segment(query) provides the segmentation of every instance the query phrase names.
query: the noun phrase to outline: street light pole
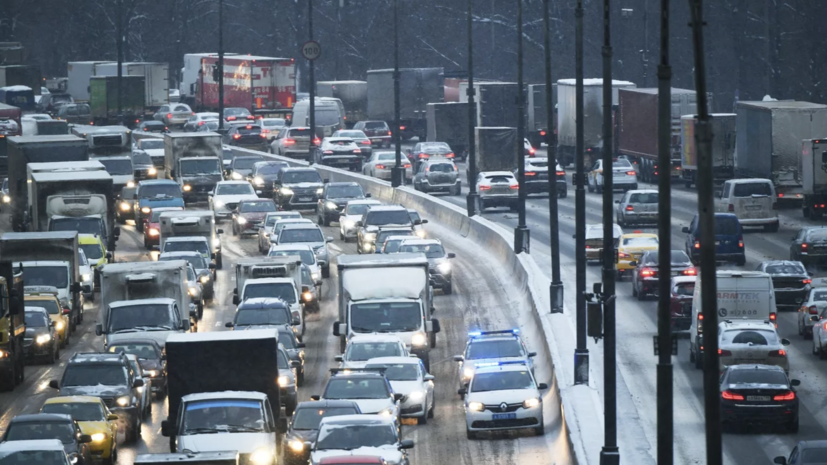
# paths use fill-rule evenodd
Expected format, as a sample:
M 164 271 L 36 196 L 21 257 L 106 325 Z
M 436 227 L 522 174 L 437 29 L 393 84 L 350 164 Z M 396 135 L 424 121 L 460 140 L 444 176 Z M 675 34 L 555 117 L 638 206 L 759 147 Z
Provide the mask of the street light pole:
M 550 33 L 550 23 L 549 0 L 543 0 L 543 28 L 545 71 L 545 102 L 547 114 L 546 135 L 548 164 L 549 200 L 549 208 L 552 278 L 550 286 L 550 301 L 551 313 L 563 313 L 563 286 L 561 281 L 559 235 L 557 183 L 556 167 L 557 163 L 553 137 L 554 117 L 554 110 L 552 102 L 552 88 Z
M 315 60 L 309 60 L 309 125 L 311 133 L 310 136 L 310 148 L 311 152 L 310 159 L 312 164 L 315 153 L 316 137 L 315 92 Z M 308 25 L 309 39 L 310 41 L 314 40 L 313 29 L 313 0 L 308 0 Z
M 574 366 L 575 384 L 589 384 L 589 355 L 586 338 L 587 333 L 586 324 L 586 303 L 585 299 L 586 287 L 585 218 L 584 129 L 583 121 L 584 113 L 584 90 L 583 51 L 583 11 L 582 0 L 577 0 L 575 15 L 576 94 L 575 108 L 576 118 L 576 172 L 575 209 L 576 305 L 576 322 L 577 330 Z
M 525 173 L 524 121 L 525 109 L 525 97 L 523 81 L 523 0 L 518 0 L 517 27 L 518 40 L 517 47 L 517 78 L 518 84 L 517 111 L 517 142 L 516 146 L 518 165 L 518 224 L 514 232 L 514 249 L 517 254 L 524 252 L 528 253 L 530 249 L 530 232 L 526 224 L 526 200 Z
M 393 0 L 394 47 L 394 68 L 393 72 L 394 88 L 394 128 L 393 133 L 395 148 L 395 165 L 392 171 L 392 187 L 400 187 L 404 182 L 405 171 L 402 165 L 401 155 L 400 114 L 400 88 L 399 57 L 398 28 L 398 0 Z
M 122 15 L 122 6 L 123 0 L 117 0 L 117 7 L 116 11 L 117 17 L 116 21 L 117 29 L 117 115 L 119 124 L 124 125 L 122 109 L 122 82 L 123 72 L 122 68 L 123 64 L 123 42 Z
M 225 117 L 224 114 L 224 57 L 223 34 L 223 6 L 224 0 L 218 0 L 218 81 L 217 79 L 218 91 L 219 125 L 219 132 L 223 133 Z
M 718 340 L 714 333 L 718 325 L 717 302 L 716 257 L 715 232 L 714 228 L 713 169 L 711 154 L 712 133 L 707 99 L 703 31 L 702 0 L 689 0 L 694 58 L 697 101 L 697 121 L 695 133 L 698 161 L 697 185 L 698 195 L 698 209 L 700 229 L 700 271 L 699 278 L 702 296 L 701 306 L 703 318 L 704 334 L 712 333 L 710 337 L 703 337 L 703 343 L 705 432 L 706 438 L 706 465 L 722 465 L 722 451 L 718 357 Z
M 467 213 L 469 217 L 476 215 L 476 208 L 478 201 L 478 194 L 476 188 L 476 180 L 477 174 L 475 148 L 476 106 L 475 99 L 473 64 L 473 19 L 472 12 L 473 0 L 467 0 L 467 7 L 468 51 L 468 88 L 467 88 L 469 123 L 468 132 L 468 153 L 467 157 L 469 170 L 468 178 Z

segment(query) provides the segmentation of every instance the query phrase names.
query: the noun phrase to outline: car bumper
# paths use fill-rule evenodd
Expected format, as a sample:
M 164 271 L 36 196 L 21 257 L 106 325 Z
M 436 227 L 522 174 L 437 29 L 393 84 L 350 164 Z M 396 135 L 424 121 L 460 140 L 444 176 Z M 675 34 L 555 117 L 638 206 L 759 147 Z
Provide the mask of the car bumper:
M 652 279 L 640 279 L 640 291 L 646 294 L 654 295 L 658 295 L 659 287 L 659 280 L 656 278 Z
M 426 415 L 426 404 L 425 400 L 418 402 L 409 401 L 407 402 L 403 402 L 400 409 L 400 417 L 421 417 Z
M 691 317 L 686 317 L 682 316 L 680 317 L 672 316 L 670 319 L 670 323 L 673 330 L 680 331 L 688 331 L 691 325 Z
M 438 288 L 442 288 L 450 285 L 452 281 L 452 273 L 447 273 L 443 274 L 438 272 L 434 270 L 429 273 L 429 276 L 432 286 Z
M 304 196 L 301 201 L 294 195 L 285 201 L 282 205 L 287 206 L 291 208 L 304 209 L 315 209 L 318 199 L 314 196 L 310 197 L 310 200 L 304 200 Z
M 110 411 L 114 414 L 118 415 L 118 419 L 117 422 L 121 431 L 126 431 L 130 429 L 133 422 L 141 413 L 138 405 L 126 407 L 110 407 Z
M 431 192 L 437 192 L 442 191 L 449 192 L 453 189 L 460 185 L 461 185 L 461 181 L 458 179 L 453 182 L 449 183 L 432 184 L 428 182 L 423 182 L 419 185 L 424 191 Z
M 480 201 L 485 203 L 485 207 L 507 206 L 517 205 L 518 200 L 518 196 L 480 196 Z
M 53 353 L 54 349 L 51 339 L 48 343 L 42 344 L 37 344 L 33 342 L 28 344 L 25 341 L 23 345 L 23 350 L 24 356 L 27 360 L 31 360 L 37 358 L 50 356 Z
M 634 268 L 636 267 L 630 265 L 631 262 L 636 260 L 634 259 L 628 260 L 624 260 L 622 259 L 617 262 L 616 266 L 616 270 L 619 271 L 628 271 L 636 269 Z
M 249 221 L 244 224 L 238 224 L 238 230 L 239 234 L 257 234 L 262 225 L 262 222 L 249 222 Z
M 754 405 L 740 404 L 737 402 L 721 401 L 721 416 L 723 422 L 733 423 L 737 422 L 758 424 L 763 423 L 775 424 L 776 423 L 784 423 L 796 420 L 798 417 L 798 405 Z
M 724 253 L 716 252 L 716 262 L 736 262 L 741 260 L 745 260 L 745 252 L 741 252 L 729 253 L 731 252 Z M 693 249 L 691 256 L 692 262 L 698 263 L 700 259 L 700 253 L 697 249 Z M 825 255 L 823 260 L 827 260 L 827 255 Z M 804 261 L 803 256 L 801 261 Z
M 163 375 L 151 378 L 151 393 L 161 393 L 165 392 L 167 383 L 166 376 Z
M 527 194 L 536 193 L 548 193 L 550 190 L 550 188 L 548 180 L 539 180 L 537 181 L 525 182 L 524 184 Z
M 798 290 L 784 290 L 776 289 L 774 293 L 777 306 L 800 306 L 799 302 L 806 300 L 809 291 L 808 289 Z
M 758 218 L 746 219 L 738 218 L 739 221 L 742 226 L 760 226 L 778 224 L 780 219 L 777 217 L 773 217 L 771 218 Z
M 658 222 L 658 214 L 656 213 L 643 214 L 631 212 L 623 212 L 623 218 L 624 222 L 628 224 L 652 224 Z
M 374 137 L 369 137 L 369 141 L 370 140 L 372 145 L 379 145 L 390 144 L 391 142 L 391 136 L 372 136 Z
M 330 209 L 324 208 L 323 213 L 325 220 L 334 222 L 338 222 L 340 217 L 342 213 L 343 207 L 340 207 L 336 209 Z
M 482 412 L 466 412 L 466 423 L 467 429 L 472 431 L 491 430 L 502 430 L 539 427 L 543 425 L 542 402 L 536 407 L 528 409 L 520 407 L 516 411 L 507 413 L 496 413 L 486 410 Z M 500 418 L 500 416 L 506 416 L 509 418 Z
M 719 358 L 719 371 L 722 373 L 727 367 L 742 364 L 759 364 L 773 366 L 777 366 L 781 368 L 787 373 L 789 370 L 789 360 L 785 357 L 777 357 L 773 358 L 769 358 L 761 360 L 750 360 L 737 363 L 737 359 L 723 360 Z

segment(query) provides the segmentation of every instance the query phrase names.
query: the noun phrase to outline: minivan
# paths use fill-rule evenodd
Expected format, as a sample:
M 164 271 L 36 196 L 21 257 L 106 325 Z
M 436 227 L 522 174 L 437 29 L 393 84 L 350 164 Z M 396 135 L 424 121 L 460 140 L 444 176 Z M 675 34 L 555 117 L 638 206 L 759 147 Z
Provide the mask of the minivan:
M 725 182 L 719 195 L 715 199 L 715 212 L 734 213 L 743 227 L 762 226 L 767 232 L 777 232 L 779 227 L 779 220 L 774 186 L 769 179 L 733 179 Z
M 742 227 L 737 216 L 731 213 L 715 213 L 715 223 L 716 257 L 717 261 L 733 262 L 740 266 L 744 266 L 746 261 Z M 697 213 L 688 227 L 683 227 L 682 232 L 686 233 L 685 251 L 696 265 L 700 262 L 700 221 Z
M 315 99 L 315 124 L 317 128 L 317 135 L 325 137 L 331 136 L 334 132 L 341 129 L 345 129 L 344 107 L 340 99 L 325 97 L 320 97 Z M 305 127 L 309 127 L 310 123 L 309 113 L 310 99 L 296 102 L 293 108 L 293 112 L 291 122 L 291 126 Z M 320 133 L 319 129 L 323 129 L 323 133 Z

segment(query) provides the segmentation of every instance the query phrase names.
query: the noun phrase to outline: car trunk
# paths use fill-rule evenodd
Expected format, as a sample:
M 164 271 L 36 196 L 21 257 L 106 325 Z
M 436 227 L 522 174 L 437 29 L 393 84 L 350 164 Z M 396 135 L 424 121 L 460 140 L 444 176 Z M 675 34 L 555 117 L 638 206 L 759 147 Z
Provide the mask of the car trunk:
M 763 195 L 753 195 L 745 197 L 735 197 L 733 200 L 734 203 L 733 208 L 739 219 L 759 219 L 768 218 L 774 216 L 773 209 L 774 198 Z

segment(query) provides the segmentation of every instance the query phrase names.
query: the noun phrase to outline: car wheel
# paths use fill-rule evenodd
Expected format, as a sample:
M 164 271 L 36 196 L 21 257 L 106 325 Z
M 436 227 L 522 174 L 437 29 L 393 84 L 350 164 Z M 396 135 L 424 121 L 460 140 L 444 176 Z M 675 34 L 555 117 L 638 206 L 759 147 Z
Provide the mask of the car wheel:
M 474 431 L 469 430 L 471 429 L 466 429 L 466 435 L 469 440 L 477 439 L 477 433 Z
M 695 368 L 698 369 L 703 369 L 703 359 L 702 354 L 696 353 L 694 358 Z
M 820 359 L 823 360 L 827 359 L 827 351 L 825 351 L 824 347 L 821 346 L 820 341 L 817 349 L 817 353 Z
M 302 370 L 297 373 L 297 377 L 296 381 L 297 383 L 297 387 L 302 387 L 304 384 L 304 371 Z
M 420 425 L 426 425 L 427 423 L 427 412 L 425 412 L 421 417 L 417 417 L 417 424 Z
M 787 432 L 790 433 L 794 434 L 799 432 L 799 421 L 800 420 L 796 419 L 792 421 L 787 425 Z
M 595 188 L 597 194 L 602 194 L 603 192 L 603 186 L 601 185 L 596 185 Z
M 451 295 L 452 293 L 452 282 L 444 286 L 442 290 L 444 295 Z
M 632 291 L 632 296 L 634 297 L 638 297 L 638 292 L 637 287 L 633 282 Z
M 805 336 L 805 333 L 803 328 L 801 319 L 799 317 L 798 322 L 798 334 L 801 336 Z M 805 337 L 804 337 L 805 339 L 807 338 Z
M 234 221 L 232 228 L 232 232 L 233 236 L 238 236 L 238 231 L 236 227 L 236 226 Z
M 814 336 L 813 334 L 812 350 L 812 354 L 814 355 L 818 355 L 818 351 L 816 347 L 816 341 Z
M 743 257 L 739 257 L 736 263 L 736 265 L 742 267 L 746 265 L 746 261 L 745 256 L 741 256 Z
M 434 399 L 430 405 L 427 414 L 428 418 L 434 418 L 435 402 L 435 397 Z
M 330 269 L 329 265 L 327 266 L 322 268 L 321 273 L 323 278 L 329 278 L 330 276 Z

